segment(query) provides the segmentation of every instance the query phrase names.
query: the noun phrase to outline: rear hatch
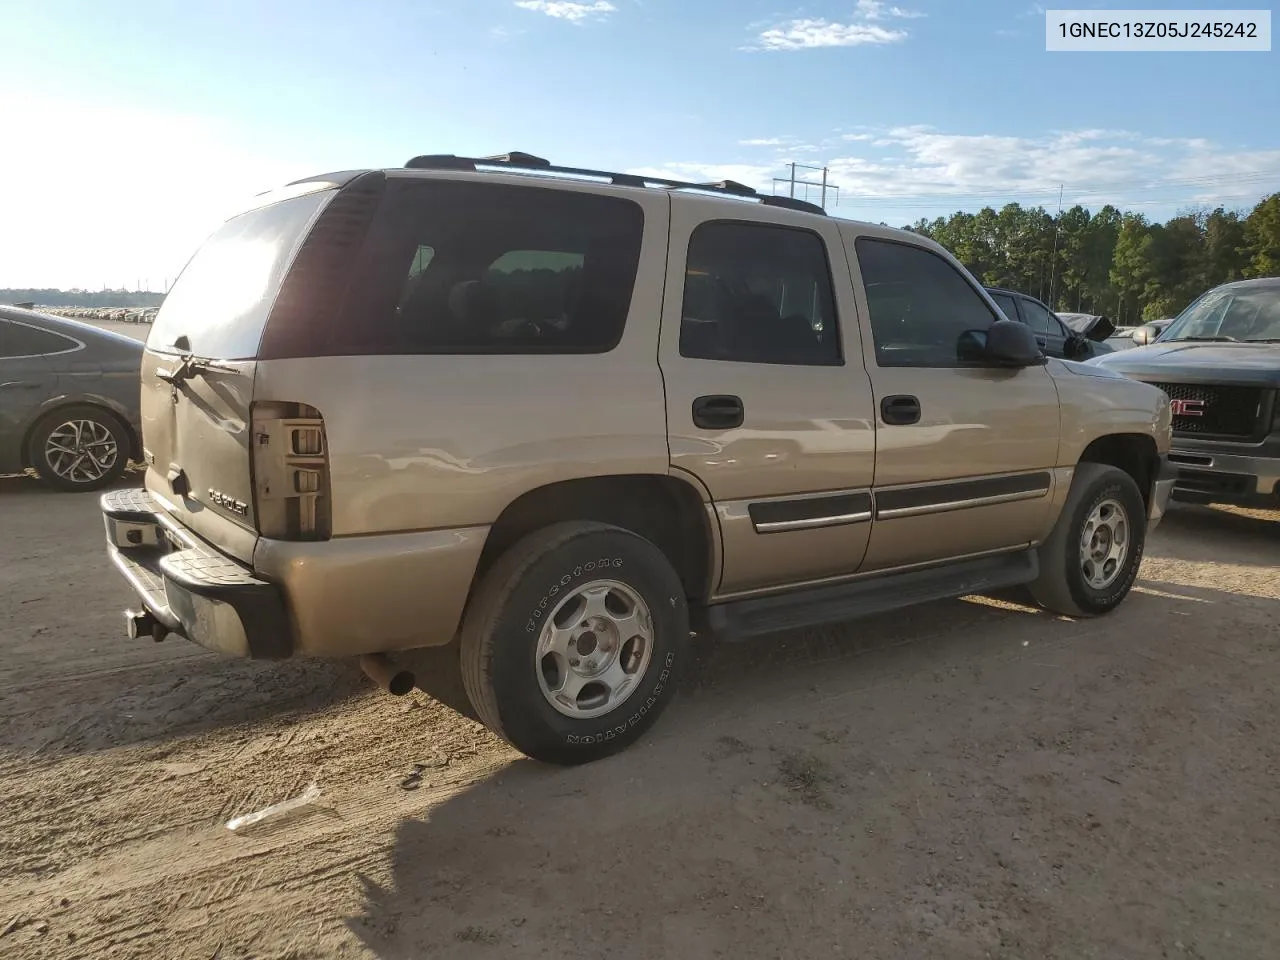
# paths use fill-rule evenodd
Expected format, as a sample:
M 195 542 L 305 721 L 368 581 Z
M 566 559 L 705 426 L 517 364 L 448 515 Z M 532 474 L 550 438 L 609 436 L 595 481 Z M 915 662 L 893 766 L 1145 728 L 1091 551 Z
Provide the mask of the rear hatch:
M 256 519 L 250 444 L 256 358 L 265 327 L 285 275 L 316 218 L 336 194 L 336 184 L 318 180 L 263 197 L 261 203 L 224 223 L 192 257 L 165 299 L 151 329 L 142 365 L 141 413 L 147 488 L 165 502 L 174 518 L 217 547 L 247 563 L 251 562 L 259 527 Z

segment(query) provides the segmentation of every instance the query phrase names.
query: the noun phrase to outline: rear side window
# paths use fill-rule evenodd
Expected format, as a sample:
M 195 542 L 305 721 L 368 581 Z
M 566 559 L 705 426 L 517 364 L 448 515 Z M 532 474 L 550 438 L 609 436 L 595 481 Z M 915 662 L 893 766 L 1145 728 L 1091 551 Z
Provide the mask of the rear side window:
M 967 365 L 959 354 L 966 331 L 986 331 L 997 318 L 972 284 L 950 262 L 930 250 L 911 244 L 863 237 L 856 240 L 855 249 L 866 294 L 878 365 L 882 367 L 950 367 Z
M 23 324 L 0 319 L 0 358 L 10 359 L 50 355 L 69 352 L 78 348 L 79 344 L 75 341 L 64 336 Z
M 293 253 L 318 211 L 335 194 L 331 190 L 286 199 L 239 215 L 221 226 L 192 257 L 167 295 L 152 326 L 147 346 L 162 351 L 174 349 L 175 341 L 185 336 L 194 355 L 227 359 L 255 357 L 267 318 Z
M 639 260 L 644 224 L 642 208 L 628 199 L 551 188 L 440 181 L 399 182 L 391 185 L 342 321 L 315 350 L 331 353 L 436 353 L 479 354 L 600 353 L 610 351 L 621 339 L 630 306 Z
M 1038 302 L 1024 299 L 1023 306 L 1026 316 L 1028 325 L 1038 333 L 1053 334 L 1059 334 L 1056 324 L 1045 307 Z
M 699 225 L 691 236 L 687 258 L 680 341 L 681 355 L 689 358 L 758 363 L 805 365 L 839 365 L 842 361 L 834 305 L 834 296 L 825 245 L 820 236 L 806 230 L 753 223 L 714 221 Z

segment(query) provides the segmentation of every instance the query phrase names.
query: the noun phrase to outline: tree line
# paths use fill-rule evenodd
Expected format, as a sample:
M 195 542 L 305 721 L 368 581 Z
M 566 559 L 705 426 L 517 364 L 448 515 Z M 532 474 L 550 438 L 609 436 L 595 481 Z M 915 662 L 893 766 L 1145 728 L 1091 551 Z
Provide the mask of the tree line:
M 40 306 L 60 307 L 115 308 L 131 308 L 142 309 L 159 306 L 164 297 L 163 293 L 119 290 L 87 291 L 78 289 L 66 290 L 50 288 L 0 288 L 0 304 L 33 303 Z
M 1174 316 L 1199 295 L 1221 283 L 1253 277 L 1280 276 L 1280 192 L 1266 197 L 1248 212 L 1220 208 L 1184 212 L 1162 224 L 1106 204 L 1095 215 L 1078 204 L 1054 217 L 1042 207 L 1025 208 L 1018 204 L 920 221 L 906 229 L 932 238 L 950 250 L 984 284 L 1009 288 L 1036 296 L 1059 311 L 1103 314 L 1125 325 Z

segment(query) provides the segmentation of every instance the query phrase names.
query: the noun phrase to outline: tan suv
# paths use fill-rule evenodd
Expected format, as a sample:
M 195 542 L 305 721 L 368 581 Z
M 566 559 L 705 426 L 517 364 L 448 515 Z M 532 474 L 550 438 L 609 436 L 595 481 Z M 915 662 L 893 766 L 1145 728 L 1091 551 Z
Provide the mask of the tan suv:
M 191 259 L 153 324 L 142 369 L 145 487 L 102 497 L 110 555 L 141 600 L 127 616 L 131 636 L 180 635 L 213 650 L 242 657 L 360 657 L 368 673 L 397 693 L 414 683 L 387 655 L 459 640 L 462 676 L 479 716 L 520 751 L 545 761 L 578 764 L 637 740 L 674 696 L 693 632 L 745 637 L 1024 583 L 1045 608 L 1075 616 L 1107 613 L 1134 583 L 1149 525 L 1161 517 L 1169 492 L 1170 402 L 1160 390 L 1099 368 L 1044 358 L 1027 326 L 1003 319 L 984 289 L 942 248 L 912 233 L 825 216 L 817 207 L 732 184 L 701 185 L 558 167 L 518 153 L 498 158 L 417 157 L 401 169 L 340 173 L 293 184 L 225 223 Z

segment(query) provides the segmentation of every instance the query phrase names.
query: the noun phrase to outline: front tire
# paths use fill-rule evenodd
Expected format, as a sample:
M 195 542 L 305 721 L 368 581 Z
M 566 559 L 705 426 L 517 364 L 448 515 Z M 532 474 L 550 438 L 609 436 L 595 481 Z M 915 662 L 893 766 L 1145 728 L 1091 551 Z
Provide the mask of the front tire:
M 1145 547 L 1146 521 L 1145 500 L 1131 475 L 1108 464 L 1082 463 L 1077 466 L 1066 504 L 1052 533 L 1040 549 L 1040 575 L 1028 588 L 1037 602 L 1050 611 L 1073 617 L 1091 617 L 1105 614 L 1116 608 L 1128 594 L 1137 576 Z
M 689 645 L 689 615 L 683 585 L 669 561 L 656 546 L 632 532 L 600 523 L 560 522 L 526 536 L 507 551 L 482 578 L 469 603 L 461 628 L 462 675 L 467 694 L 483 723 L 526 756 L 565 766 L 590 762 L 618 752 L 642 737 L 674 697 Z
M 100 408 L 80 405 L 57 410 L 41 420 L 31 435 L 30 458 L 41 480 L 63 492 L 81 492 L 98 490 L 116 481 L 124 473 L 129 459 L 130 439 L 128 431 L 114 415 Z

